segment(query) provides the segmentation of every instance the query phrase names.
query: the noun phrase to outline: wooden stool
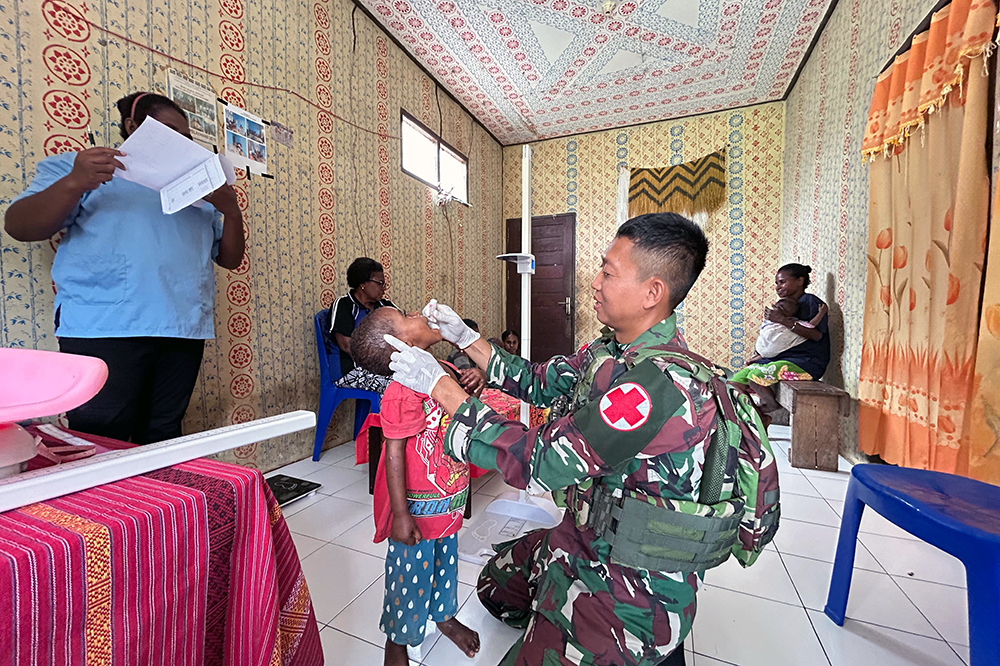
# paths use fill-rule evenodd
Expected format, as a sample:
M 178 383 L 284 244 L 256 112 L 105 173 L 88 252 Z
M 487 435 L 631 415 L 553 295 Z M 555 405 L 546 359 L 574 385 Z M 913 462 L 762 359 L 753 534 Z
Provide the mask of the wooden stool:
M 842 439 L 841 430 L 841 417 L 850 415 L 850 398 L 846 392 L 829 384 L 815 381 L 779 382 L 776 394 L 777 400 L 789 413 L 791 430 L 791 466 L 798 468 L 807 468 L 838 472 L 838 456 Z

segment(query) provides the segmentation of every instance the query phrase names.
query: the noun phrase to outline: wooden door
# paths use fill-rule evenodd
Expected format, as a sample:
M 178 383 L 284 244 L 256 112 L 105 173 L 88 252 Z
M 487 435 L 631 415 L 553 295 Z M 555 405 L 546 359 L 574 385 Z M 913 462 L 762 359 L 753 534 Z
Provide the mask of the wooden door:
M 532 251 L 536 259 L 536 271 L 532 278 L 532 332 L 531 361 L 544 362 L 555 355 L 567 355 L 575 351 L 575 213 L 532 217 Z M 507 300 L 506 307 L 507 328 L 520 332 L 520 278 L 515 265 L 508 263 L 506 271 Z M 521 252 L 521 219 L 507 219 L 506 252 Z

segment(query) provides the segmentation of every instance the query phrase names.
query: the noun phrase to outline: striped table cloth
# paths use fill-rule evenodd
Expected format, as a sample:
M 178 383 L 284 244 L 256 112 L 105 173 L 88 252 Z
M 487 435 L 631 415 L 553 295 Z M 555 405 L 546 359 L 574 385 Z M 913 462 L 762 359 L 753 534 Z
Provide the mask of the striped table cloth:
M 247 666 L 254 665 L 310 666 L 323 664 L 319 634 L 310 596 L 290 534 L 277 504 L 258 470 L 201 459 L 0 514 L 0 664 L 25 665 Z M 123 448 L 121 443 L 84 435 L 104 449 Z

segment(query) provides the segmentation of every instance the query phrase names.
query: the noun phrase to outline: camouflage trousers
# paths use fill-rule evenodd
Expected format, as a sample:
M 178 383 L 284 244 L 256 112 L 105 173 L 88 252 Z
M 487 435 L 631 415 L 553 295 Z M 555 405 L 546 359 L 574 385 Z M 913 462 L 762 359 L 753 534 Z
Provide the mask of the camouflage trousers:
M 625 621 L 614 614 L 622 606 L 602 593 L 593 593 L 594 603 L 586 604 L 586 612 L 573 614 L 572 630 L 564 630 L 537 608 L 536 597 L 542 572 L 547 566 L 545 559 L 551 530 L 537 530 L 517 540 L 500 545 L 498 554 L 487 563 L 479 577 L 477 591 L 482 604 L 495 617 L 509 626 L 525 630 L 524 634 L 508 651 L 499 666 L 684 666 L 683 642 L 668 656 L 648 645 L 639 659 L 630 650 L 623 650 L 620 638 L 624 631 Z M 541 605 L 546 605 L 546 599 L 540 599 Z

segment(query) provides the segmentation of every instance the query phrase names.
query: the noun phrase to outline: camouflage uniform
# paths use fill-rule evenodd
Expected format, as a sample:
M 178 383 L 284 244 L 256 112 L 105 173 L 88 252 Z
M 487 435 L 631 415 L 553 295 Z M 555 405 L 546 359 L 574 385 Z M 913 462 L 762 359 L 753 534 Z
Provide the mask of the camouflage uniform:
M 573 396 L 569 415 L 527 431 L 521 423 L 509 422 L 474 398 L 466 401 L 456 414 L 446 436 L 445 450 L 478 466 L 499 470 L 507 484 L 534 492 L 552 491 L 557 502 L 569 510 L 556 528 L 536 531 L 502 546 L 480 575 L 478 593 L 487 610 L 509 625 L 528 630 L 506 655 L 502 665 L 546 666 L 559 664 L 652 666 L 671 653 L 691 631 L 700 576 L 629 568 L 610 561 L 610 545 L 586 525 L 586 500 L 593 491 L 594 480 L 603 476 L 606 488 L 639 492 L 644 500 L 670 507 L 673 500 L 697 501 L 705 451 L 714 428 L 716 405 L 706 385 L 695 380 L 689 372 L 661 358 L 665 344 L 685 346 L 672 315 L 626 345 L 618 345 L 609 332 L 570 357 L 557 357 L 543 364 L 533 364 L 494 348 L 487 372 L 490 383 L 537 406 L 545 406 L 561 395 Z M 611 388 L 612 383 L 649 357 L 656 366 L 637 382 L 645 391 L 624 393 L 621 385 Z M 615 462 L 615 444 L 639 436 L 646 442 L 639 455 Z

